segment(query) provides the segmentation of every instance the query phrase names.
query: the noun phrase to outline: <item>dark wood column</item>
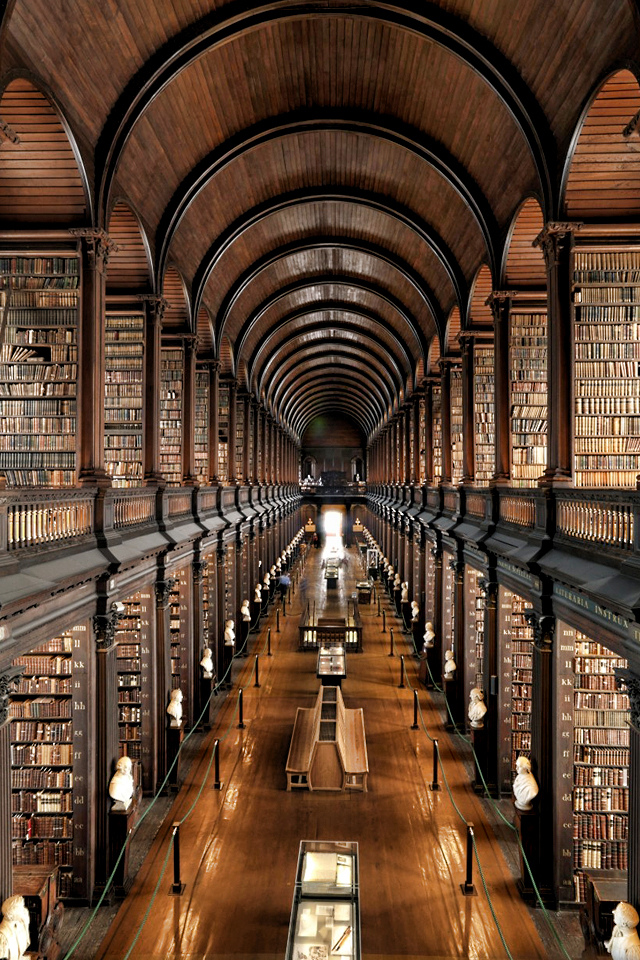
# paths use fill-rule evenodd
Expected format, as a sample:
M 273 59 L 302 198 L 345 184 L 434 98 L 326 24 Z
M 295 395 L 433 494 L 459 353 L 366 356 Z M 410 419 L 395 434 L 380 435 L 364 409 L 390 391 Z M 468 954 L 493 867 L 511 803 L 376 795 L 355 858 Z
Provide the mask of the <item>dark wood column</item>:
M 440 360 L 441 376 L 441 389 L 442 393 L 441 406 L 442 440 L 442 482 L 450 484 L 452 480 L 452 464 L 450 391 L 452 359 L 445 358 Z
M 234 484 L 238 482 L 237 445 L 237 380 L 233 377 L 229 382 L 229 422 L 228 445 L 228 480 L 229 484 Z
M 251 482 L 258 485 L 260 481 L 259 474 L 258 456 L 260 441 L 260 426 L 259 405 L 255 397 L 251 394 L 250 402 L 251 414 L 253 425 L 253 436 L 251 450 Z
M 498 584 L 496 580 L 480 578 L 478 584 L 485 600 L 483 673 L 485 701 L 487 708 L 487 712 L 484 718 L 484 728 L 473 732 L 473 743 L 479 766 L 491 796 L 495 797 L 499 795 L 498 779 L 499 731 L 499 688 L 500 682 L 498 656 Z M 474 786 L 479 793 L 484 793 L 484 788 L 480 777 L 476 774 Z
M 251 464 L 251 424 L 252 420 L 250 396 L 245 390 L 241 395 L 243 424 L 243 446 L 242 469 L 242 480 L 244 484 L 250 484 L 252 475 Z
M 425 400 L 425 439 L 424 462 L 425 486 L 432 486 L 434 478 L 433 455 L 433 388 L 434 378 L 429 378 L 424 380 Z
M 144 368 L 143 464 L 145 484 L 165 486 L 165 481 L 160 471 L 159 449 L 160 445 L 160 391 L 162 318 L 168 302 L 163 298 L 156 296 L 142 296 L 141 300 L 145 303 L 145 345 Z
M 202 652 L 205 645 L 204 631 L 203 586 L 206 564 L 199 549 L 198 549 L 192 565 L 192 594 L 191 617 L 192 651 L 192 661 L 194 665 L 195 683 L 195 694 L 193 714 L 191 719 L 194 727 L 204 708 L 204 701 L 202 696 L 203 690 L 200 680 L 202 673 L 199 663 L 202 658 Z
M 104 230 L 93 228 L 72 229 L 71 234 L 80 240 L 82 265 L 81 306 L 78 366 L 77 431 L 78 466 L 78 484 L 85 485 L 111 486 L 111 481 L 104 467 L 105 314 L 106 271 L 109 254 L 115 246 Z
M 208 422 L 209 429 L 208 433 L 209 465 L 209 481 L 211 485 L 218 485 L 220 481 L 219 470 L 219 360 L 208 360 L 209 374 L 209 402 L 210 406 Z
M 195 466 L 195 393 L 197 342 L 194 336 L 185 336 L 184 341 L 184 378 L 182 424 L 183 446 L 183 485 L 197 485 Z
M 411 470 L 410 481 L 414 486 L 420 483 L 420 402 L 423 398 L 422 392 L 419 393 L 415 392 L 412 398 L 411 413 L 411 427 L 413 442 L 413 454 L 411 460 Z
M 155 584 L 156 610 L 156 634 L 155 667 L 156 694 L 155 701 L 156 751 L 156 772 L 155 779 L 156 789 L 160 786 L 167 772 L 166 754 L 166 733 L 168 722 L 166 711 L 171 683 L 170 631 L 169 620 L 169 608 L 170 594 L 177 582 L 176 578 L 164 575 L 164 579 L 159 579 Z
M 0 676 L 0 903 L 13 894 L 12 867 L 12 840 L 11 767 L 11 730 L 9 710 L 11 689 L 24 671 L 24 667 L 8 667 Z
M 443 642 L 442 638 L 444 629 L 442 597 L 443 565 L 443 554 L 440 544 L 435 544 L 430 548 L 434 566 L 433 586 L 434 584 L 433 612 L 434 646 L 427 651 L 427 662 L 435 682 L 440 683 L 442 669 L 443 651 Z M 427 672 L 427 686 L 431 686 L 431 680 Z
M 510 391 L 509 368 L 509 318 L 511 306 L 512 294 L 504 291 L 494 291 L 489 299 L 494 319 L 494 345 L 495 435 L 495 470 L 491 485 L 505 484 L 509 482 L 510 476 Z
M 575 233 L 583 224 L 577 223 L 548 222 L 533 244 L 541 247 L 545 257 L 547 272 L 548 338 L 548 428 L 547 465 L 541 482 L 545 484 L 570 483 L 573 475 L 573 428 L 572 405 L 573 374 L 571 365 L 573 336 L 572 315 L 572 257 Z
M 92 813 L 95 832 L 95 879 L 94 898 L 99 897 L 104 890 L 110 873 L 114 866 L 110 861 L 109 828 L 109 812 L 112 802 L 108 792 L 109 783 L 114 772 L 119 753 L 118 698 L 117 649 L 115 637 L 119 617 L 117 604 L 112 604 L 108 612 L 93 617 L 93 627 L 96 653 L 95 690 L 94 704 L 96 739 L 93 749 L 86 745 L 88 749 L 95 750 L 93 809 Z
M 629 739 L 630 754 L 629 759 L 628 863 L 627 888 L 627 901 L 633 905 L 637 911 L 640 907 L 640 675 L 632 670 L 616 670 L 617 678 L 623 681 L 629 697 L 630 712 Z
M 469 332 L 460 334 L 459 340 L 461 348 L 462 368 L 462 404 L 463 426 L 463 483 L 472 484 L 475 479 L 475 436 L 474 385 L 474 341 L 473 334 Z
M 454 614 L 453 621 L 454 634 L 453 639 L 453 647 L 457 668 L 453 679 L 445 683 L 445 690 L 451 717 L 447 716 L 447 723 L 451 720 L 462 733 L 465 729 L 467 704 L 465 694 L 464 674 L 465 650 L 464 569 L 464 563 L 457 558 L 449 560 L 449 564 L 453 572 L 453 592 L 452 601 Z

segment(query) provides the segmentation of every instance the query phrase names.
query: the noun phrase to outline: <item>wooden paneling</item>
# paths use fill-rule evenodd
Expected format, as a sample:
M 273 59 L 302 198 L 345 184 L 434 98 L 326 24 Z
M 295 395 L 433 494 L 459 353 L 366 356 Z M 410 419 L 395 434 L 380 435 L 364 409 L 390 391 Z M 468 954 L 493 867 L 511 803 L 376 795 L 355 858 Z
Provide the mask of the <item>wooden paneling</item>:
M 198 312 L 196 326 L 197 330 L 198 350 L 200 354 L 207 355 L 213 352 L 213 338 L 212 325 L 210 315 L 206 307 L 201 307 Z
M 228 337 L 223 336 L 220 343 L 219 349 L 220 371 L 220 376 L 232 376 L 234 372 L 233 354 L 232 351 L 231 343 Z
M 190 314 L 189 305 L 183 280 L 175 266 L 170 265 L 165 272 L 162 295 L 166 299 L 168 304 L 165 310 L 163 318 L 163 328 L 185 331 L 189 330 Z
M 111 290 L 136 291 L 143 292 L 152 290 L 152 278 L 147 245 L 143 237 L 141 227 L 136 217 L 126 203 L 118 202 L 115 206 L 108 224 L 109 237 L 117 244 L 117 249 L 110 254 L 107 271 L 107 288 Z
M 441 354 L 440 342 L 439 337 L 435 335 L 432 340 L 429 349 L 428 355 L 427 374 L 434 374 L 438 373 L 437 363 Z
M 634 75 L 625 70 L 617 73 L 604 84 L 593 101 L 585 118 L 573 156 L 567 181 L 565 202 L 568 216 L 577 219 L 596 216 L 608 218 L 640 214 L 640 136 L 637 129 L 628 138 L 623 135 L 624 129 L 640 109 L 640 89 Z
M 455 306 L 451 311 L 447 320 L 446 337 L 446 354 L 460 353 L 460 347 L 457 339 L 461 326 L 460 310 Z
M 20 139 L 16 144 L 0 134 L 0 220 L 6 223 L 71 224 L 81 222 L 86 214 L 86 197 L 82 178 L 75 155 L 58 113 L 47 98 L 27 80 L 17 79 L 8 84 L 0 101 L 0 117 Z
M 528 198 L 521 207 L 516 218 L 507 247 L 504 286 L 508 289 L 524 287 L 546 289 L 546 270 L 544 256 L 541 247 L 534 247 L 533 242 L 543 228 L 543 215 L 538 201 L 533 198 Z
M 486 265 L 482 265 L 475 279 L 472 289 L 469 316 L 469 326 L 487 325 L 491 325 L 493 320 L 491 309 L 486 302 L 492 291 L 493 287 L 491 272 Z

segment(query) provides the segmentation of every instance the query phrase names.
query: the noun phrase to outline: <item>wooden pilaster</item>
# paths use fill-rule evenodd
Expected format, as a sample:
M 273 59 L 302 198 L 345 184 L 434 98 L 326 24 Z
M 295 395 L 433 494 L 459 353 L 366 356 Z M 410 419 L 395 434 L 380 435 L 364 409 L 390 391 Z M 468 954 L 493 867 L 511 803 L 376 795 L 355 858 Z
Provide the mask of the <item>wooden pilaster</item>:
M 168 302 L 163 298 L 155 296 L 142 296 L 145 307 L 145 341 L 144 374 L 143 467 L 145 484 L 164 486 L 165 482 L 160 471 L 160 394 L 162 318 Z
M 512 294 L 508 292 L 496 291 L 489 298 L 494 320 L 494 379 L 495 427 L 495 469 L 492 484 L 504 484 L 509 482 L 510 474 L 510 391 L 509 368 L 509 319 Z

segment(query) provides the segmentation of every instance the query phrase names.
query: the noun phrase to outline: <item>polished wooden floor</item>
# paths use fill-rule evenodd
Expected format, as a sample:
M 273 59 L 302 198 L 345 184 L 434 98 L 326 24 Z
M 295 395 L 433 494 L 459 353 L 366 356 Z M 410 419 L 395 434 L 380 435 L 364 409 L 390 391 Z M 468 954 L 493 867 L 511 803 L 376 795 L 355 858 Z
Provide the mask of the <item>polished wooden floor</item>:
M 123 960 L 145 915 L 166 858 L 171 823 L 184 817 L 193 803 L 208 763 L 214 736 L 221 737 L 221 791 L 214 790 L 212 773 L 198 802 L 181 831 L 181 875 L 186 888 L 182 897 L 169 896 L 173 861 L 169 862 L 148 918 L 130 955 L 137 960 L 165 957 L 282 960 L 285 952 L 299 842 L 303 839 L 334 839 L 359 841 L 362 945 L 365 958 L 490 958 L 506 956 L 477 873 L 478 896 L 464 898 L 459 887 L 465 876 L 465 829 L 446 791 L 430 792 L 432 749 L 423 731 L 412 731 L 412 690 L 399 688 L 399 658 L 389 658 L 389 634 L 383 635 L 375 605 L 363 608 L 364 652 L 348 657 L 348 676 L 342 687 L 346 706 L 364 708 L 370 771 L 368 793 L 286 792 L 285 763 L 297 706 L 312 706 L 318 688 L 315 654 L 297 652 L 297 628 L 301 596 L 300 584 L 279 634 L 272 632 L 273 657 L 260 657 L 260 690 L 250 685 L 244 693 L 245 730 L 237 730 L 236 692 L 229 696 L 168 817 L 97 955 L 105 960 Z M 506 864 L 486 825 L 480 802 L 468 785 L 468 773 L 450 750 L 448 737 L 426 691 L 419 695 L 428 729 L 440 738 L 443 760 L 456 804 L 466 819 L 474 823 L 481 863 L 493 904 L 513 960 L 547 956 Z M 345 605 L 361 572 L 355 548 L 348 551 L 338 589 L 327 594 L 321 574 L 321 551 L 311 551 L 305 570 L 306 594 L 330 615 Z M 250 657 L 236 676 L 235 683 L 245 684 L 254 660 Z M 413 660 L 405 658 L 412 683 L 416 683 Z M 257 653 L 264 641 L 264 629 L 251 650 Z

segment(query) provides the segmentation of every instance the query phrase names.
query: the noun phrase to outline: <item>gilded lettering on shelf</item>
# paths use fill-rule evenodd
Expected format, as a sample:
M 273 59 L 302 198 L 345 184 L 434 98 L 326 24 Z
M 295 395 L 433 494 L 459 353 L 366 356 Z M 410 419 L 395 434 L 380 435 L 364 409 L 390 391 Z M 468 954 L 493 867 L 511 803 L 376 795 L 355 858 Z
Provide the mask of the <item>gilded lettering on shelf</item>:
M 555 595 L 567 600 L 571 602 L 574 606 L 578 606 L 590 612 L 595 616 L 609 624 L 615 625 L 629 630 L 630 623 L 626 618 L 607 609 L 587 598 L 580 595 L 561 585 L 554 584 L 553 591 Z M 636 633 L 636 639 L 640 639 L 640 634 Z

